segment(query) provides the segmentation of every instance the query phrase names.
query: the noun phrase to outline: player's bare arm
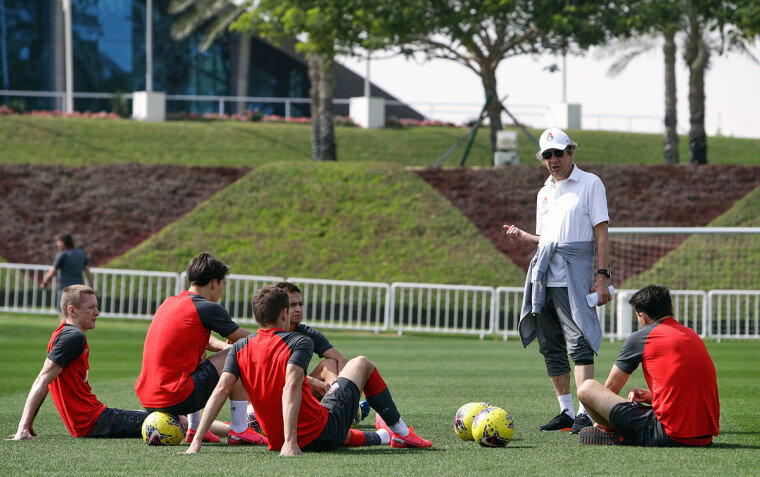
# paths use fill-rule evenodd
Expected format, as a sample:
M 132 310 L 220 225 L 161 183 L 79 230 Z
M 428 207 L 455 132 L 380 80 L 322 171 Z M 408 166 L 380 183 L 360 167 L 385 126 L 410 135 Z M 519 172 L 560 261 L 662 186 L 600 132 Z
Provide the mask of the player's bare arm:
M 34 419 L 38 410 L 48 393 L 48 386 L 63 370 L 63 368 L 50 359 L 46 359 L 40 372 L 33 384 L 26 401 L 16 434 L 11 436 L 9 440 L 19 440 L 30 439 L 36 436 L 33 426 Z
M 208 400 L 205 407 L 195 436 L 190 446 L 185 453 L 189 454 L 198 453 L 202 445 L 203 438 L 216 418 L 220 410 L 227 399 L 233 387 L 238 380 L 231 372 L 223 372 L 217 385 Z
M 336 361 L 338 365 L 338 374 L 342 371 L 348 361 L 337 349 L 333 347 L 324 352 L 322 356 L 326 359 L 332 359 Z
M 330 387 L 328 383 L 312 376 L 306 376 L 307 383 L 310 385 L 313 394 L 319 398 L 323 397 L 326 394 Z
M 250 335 L 251 333 L 250 331 L 242 327 L 240 327 L 235 331 L 227 336 L 227 340 L 233 343 L 237 341 Z
M 504 225 L 503 227 L 505 230 L 507 236 L 512 243 L 525 242 L 537 246 L 540 237 L 537 235 L 530 234 L 514 225 Z
M 281 449 L 280 456 L 296 456 L 302 453 L 297 443 L 297 422 L 302 398 L 300 389 L 305 377 L 305 371 L 299 366 L 291 363 L 287 365 L 285 381 L 282 397 L 284 432 L 284 443 Z
M 206 349 L 211 352 L 216 352 L 221 351 L 230 347 L 231 347 L 231 343 L 227 341 L 222 341 L 221 339 L 217 338 L 213 335 L 209 335 L 209 342 Z
M 652 403 L 653 395 L 651 391 L 647 389 L 633 387 L 630 388 L 628 393 L 627 398 L 629 402 L 650 404 Z
M 605 221 L 598 224 L 593 228 L 595 240 L 595 250 L 597 269 L 609 269 L 609 249 L 608 226 L 608 222 Z M 598 293 L 599 299 L 599 306 L 603 305 L 611 301 L 612 297 L 609 290 L 610 278 L 603 274 L 595 274 L 595 281 L 589 292 L 594 292 Z

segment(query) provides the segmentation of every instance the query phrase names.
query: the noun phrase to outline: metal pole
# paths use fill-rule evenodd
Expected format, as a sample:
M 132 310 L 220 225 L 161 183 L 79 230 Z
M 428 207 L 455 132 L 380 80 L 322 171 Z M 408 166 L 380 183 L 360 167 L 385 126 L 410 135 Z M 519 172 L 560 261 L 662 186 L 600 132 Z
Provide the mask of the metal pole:
M 364 82 L 364 96 L 368 98 L 370 97 L 370 58 L 371 54 L 369 51 L 367 55 L 366 66 L 366 72 Z
M 146 0 L 146 92 L 152 92 L 153 88 L 152 84 L 153 78 L 152 45 L 152 0 Z
M 563 77 L 562 82 L 562 102 L 565 103 L 567 102 L 566 90 L 567 76 L 567 72 L 566 53 L 563 52 L 563 60 L 562 73 Z
M 62 0 L 62 7 L 64 15 L 64 44 L 65 54 L 65 88 L 66 92 L 65 101 L 65 113 L 73 113 L 74 109 L 73 104 L 73 58 L 72 35 L 71 12 L 71 5 L 70 0 Z

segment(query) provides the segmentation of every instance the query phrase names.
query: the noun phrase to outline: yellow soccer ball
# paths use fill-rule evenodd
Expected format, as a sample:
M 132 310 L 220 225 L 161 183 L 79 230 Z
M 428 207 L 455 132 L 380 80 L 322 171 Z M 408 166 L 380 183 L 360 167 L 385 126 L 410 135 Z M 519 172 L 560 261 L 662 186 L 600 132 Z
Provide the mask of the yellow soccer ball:
M 153 412 L 147 416 L 142 425 L 142 437 L 149 446 L 167 446 L 178 445 L 183 439 L 185 435 L 185 426 L 182 425 L 179 416 L 177 416 L 161 412 Z
M 487 447 L 502 447 L 507 445 L 513 437 L 514 433 L 514 424 L 512 419 L 505 410 L 497 407 L 487 407 L 476 415 L 472 423 L 472 429 L 473 439 L 482 446 Z
M 460 407 L 455 415 L 454 424 L 454 429 L 457 435 L 463 440 L 473 440 L 472 430 L 471 426 L 474 418 L 479 412 L 492 405 L 486 402 L 470 402 Z

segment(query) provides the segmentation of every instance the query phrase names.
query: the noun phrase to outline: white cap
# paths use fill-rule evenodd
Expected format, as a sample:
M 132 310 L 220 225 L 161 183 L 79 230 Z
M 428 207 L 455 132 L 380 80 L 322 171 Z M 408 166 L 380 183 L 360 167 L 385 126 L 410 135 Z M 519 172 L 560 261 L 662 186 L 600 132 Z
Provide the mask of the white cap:
M 569 136 L 559 128 L 553 127 L 545 130 L 541 135 L 539 140 L 540 154 L 550 149 L 565 150 L 571 143 Z

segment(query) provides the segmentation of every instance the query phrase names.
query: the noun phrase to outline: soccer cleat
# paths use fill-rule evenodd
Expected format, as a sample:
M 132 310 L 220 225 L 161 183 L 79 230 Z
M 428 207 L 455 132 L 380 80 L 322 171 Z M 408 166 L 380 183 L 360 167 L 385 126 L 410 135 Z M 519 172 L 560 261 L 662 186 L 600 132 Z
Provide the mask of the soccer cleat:
M 376 429 L 384 429 L 391 435 L 393 435 L 393 433 L 389 427 L 382 418 L 379 413 L 376 413 L 376 420 L 375 425 Z
M 414 432 L 414 428 L 410 426 L 408 435 L 403 437 L 397 434 L 391 434 L 390 446 L 394 448 L 402 448 L 417 447 L 422 448 L 427 447 L 431 447 L 432 445 L 431 441 L 420 437 Z
M 577 434 L 583 429 L 590 426 L 593 426 L 593 422 L 590 418 L 587 413 L 581 413 L 577 414 L 573 425 L 570 431 L 571 434 Z
M 621 433 L 616 431 L 606 431 L 600 428 L 592 426 L 588 426 L 580 431 L 580 439 L 581 443 L 593 445 L 626 445 L 630 444 L 629 440 Z
M 575 423 L 574 419 L 570 417 L 567 413 L 568 409 L 563 409 L 562 412 L 546 424 L 540 427 L 538 431 L 569 431 Z
M 209 431 L 204 434 L 203 442 L 207 442 L 212 443 L 220 442 L 220 438 L 214 434 Z M 185 443 L 191 443 L 197 431 L 193 429 L 188 429 L 185 436 Z
M 238 433 L 231 430 L 230 431 L 227 441 L 228 445 L 268 445 L 268 439 L 250 428 L 246 428 L 245 432 Z

